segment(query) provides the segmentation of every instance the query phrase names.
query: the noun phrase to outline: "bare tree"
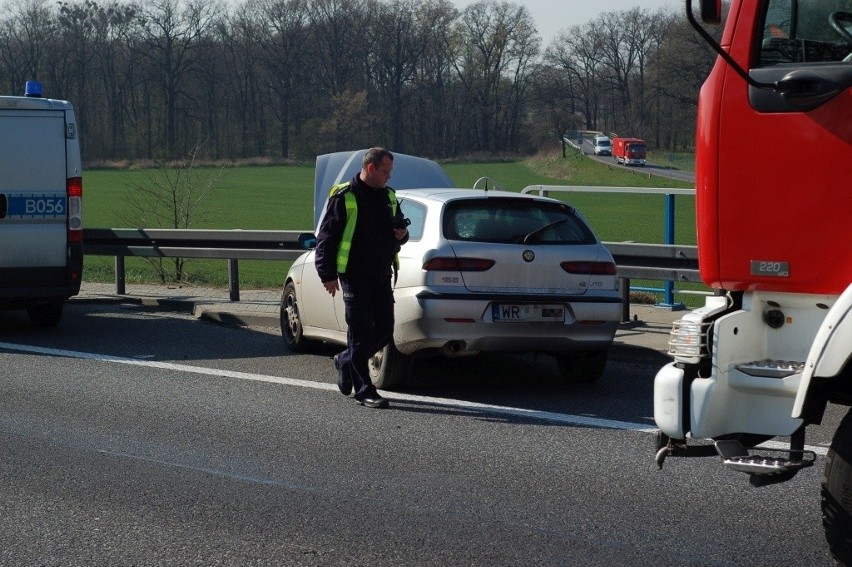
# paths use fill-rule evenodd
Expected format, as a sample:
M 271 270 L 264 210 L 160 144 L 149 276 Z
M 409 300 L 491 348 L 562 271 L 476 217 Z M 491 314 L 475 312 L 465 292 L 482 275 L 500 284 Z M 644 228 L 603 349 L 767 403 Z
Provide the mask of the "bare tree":
M 258 0 L 251 4 L 252 11 L 259 19 L 257 40 L 261 57 L 259 63 L 264 71 L 272 96 L 276 97 L 277 102 L 272 109 L 280 124 L 279 150 L 281 157 L 290 157 L 290 137 L 295 121 L 302 116 L 302 112 L 300 102 L 306 99 L 304 94 L 308 83 L 306 73 L 308 59 L 303 47 L 307 40 L 307 2 L 303 0 Z
M 426 47 L 420 33 L 423 29 L 418 26 L 415 11 L 417 0 L 392 0 L 379 6 L 377 18 L 370 20 L 374 24 L 371 28 L 377 39 L 374 45 L 369 67 L 370 75 L 389 111 L 383 113 L 387 124 L 386 129 L 390 131 L 391 147 L 398 151 L 404 151 L 404 135 L 406 123 L 406 110 L 407 102 L 413 94 L 412 84 L 415 78 L 420 59 Z
M 310 24 L 311 34 L 309 45 L 317 53 L 316 66 L 313 70 L 322 85 L 330 95 L 337 95 L 348 89 L 361 90 L 365 85 L 365 66 L 372 38 L 360 32 L 368 27 L 370 18 L 376 15 L 369 10 L 376 9 L 375 3 L 367 0 L 314 0 L 308 3 L 308 19 Z
M 123 4 L 113 1 L 105 5 L 94 5 L 92 14 L 94 30 L 94 78 L 99 96 L 93 97 L 93 104 L 102 99 L 101 108 L 106 107 L 106 112 L 100 112 L 94 117 L 88 117 L 87 122 L 90 128 L 99 123 L 101 150 L 98 154 L 110 158 L 129 157 L 126 137 L 125 120 L 127 97 L 132 91 L 138 71 L 135 61 L 130 55 L 130 37 L 133 32 L 137 8 L 131 4 Z M 88 140 L 86 146 L 94 144 L 95 140 Z
M 539 51 L 540 39 L 528 11 L 524 6 L 503 2 L 484 0 L 467 7 L 462 14 L 461 21 L 457 29 L 458 39 L 455 44 L 458 50 L 455 61 L 458 76 L 470 98 L 474 110 L 475 120 L 472 125 L 476 134 L 475 142 L 479 150 L 490 150 L 507 149 L 517 126 L 524 97 L 529 86 L 531 66 Z
M 216 3 L 203 0 L 155 0 L 145 5 L 138 15 L 143 35 L 143 40 L 136 54 L 150 63 L 152 79 L 159 89 L 165 106 L 165 144 L 167 157 L 175 155 L 177 135 L 177 117 L 180 101 L 185 92 L 183 81 L 203 60 L 207 45 L 200 40 L 215 26 L 220 6 Z
M 200 214 L 200 208 L 207 197 L 214 192 L 224 176 L 224 169 L 205 169 L 197 166 L 200 145 L 196 145 L 186 158 L 170 162 L 159 160 L 149 179 L 143 183 L 134 183 L 118 215 L 121 220 L 131 226 L 144 228 L 179 229 L 193 228 L 195 224 L 209 220 Z M 163 283 L 171 279 L 178 282 L 185 280 L 185 267 L 187 260 L 183 258 L 154 258 L 148 260 L 156 270 Z M 171 265 L 172 270 L 170 274 L 167 265 Z
M 540 131 L 547 132 L 544 143 L 552 143 L 554 139 L 560 141 L 564 158 L 566 154 L 566 145 L 564 141 L 564 134 L 568 129 L 575 130 L 579 129 L 578 120 L 578 114 L 575 110 L 578 99 L 574 92 L 570 74 L 564 72 L 563 68 L 543 65 L 536 71 L 532 99 L 534 114 L 539 119 L 534 123 Z
M 236 149 L 240 157 L 265 155 L 267 141 L 264 105 L 266 90 L 261 83 L 262 68 L 260 62 L 262 52 L 258 41 L 261 30 L 260 20 L 244 5 L 237 7 L 233 16 L 221 19 L 218 26 L 217 47 L 222 57 L 222 65 L 221 74 L 227 77 L 227 84 L 232 86 L 227 95 L 220 92 L 221 98 L 233 99 L 233 111 L 238 118 L 238 127 L 233 131 L 240 145 Z M 216 66 L 210 66 L 210 79 L 206 92 L 211 93 L 216 92 L 215 86 L 223 81 Z M 216 101 L 211 100 L 207 107 L 215 106 Z M 210 128 L 216 128 L 211 116 Z
M 47 69 L 59 43 L 55 13 L 49 6 L 48 0 L 20 0 L 8 6 L 9 16 L 5 23 L 2 35 L 3 42 L 0 52 L 10 79 L 10 91 L 20 93 L 26 80 L 39 78 L 40 74 Z M 53 92 L 62 92 L 60 88 Z
M 61 69 L 65 86 L 63 90 L 68 98 L 77 101 L 75 106 L 80 115 L 80 129 L 88 132 L 90 119 L 94 113 L 89 113 L 87 107 L 94 94 L 88 87 L 93 75 L 91 71 L 96 54 L 96 19 L 99 6 L 92 0 L 84 0 L 80 2 L 59 2 L 59 11 L 57 19 L 59 25 L 60 41 L 63 47 L 59 53 L 60 57 L 54 60 Z
M 416 9 L 418 35 L 423 43 L 423 51 L 419 60 L 414 87 L 416 92 L 414 105 L 418 110 L 412 116 L 418 149 L 428 155 L 439 156 L 454 155 L 459 149 L 459 133 L 463 127 L 462 121 L 455 118 L 461 108 L 460 91 L 455 84 L 455 75 L 450 46 L 453 37 L 452 26 L 460 14 L 449 0 L 426 0 L 419 3 Z
M 714 63 L 716 54 L 692 28 L 684 18 L 671 15 L 666 19 L 668 30 L 658 52 L 650 61 L 648 79 L 652 89 L 653 118 L 655 145 L 673 150 L 692 146 L 694 139 L 694 127 L 698 96 L 698 92 Z M 721 29 L 711 31 L 721 34 Z
M 584 119 L 584 128 L 597 129 L 599 102 L 602 86 L 598 77 L 600 70 L 599 54 L 602 49 L 602 38 L 590 23 L 583 26 L 575 26 L 559 34 L 545 52 L 544 59 L 548 64 L 564 73 L 567 91 L 566 95 L 572 108 L 581 113 Z M 578 124 L 574 128 L 582 126 Z
M 659 17 L 639 7 L 625 11 L 604 13 L 592 23 L 592 33 L 598 35 L 601 47 L 600 60 L 603 69 L 602 78 L 609 87 L 607 91 L 611 98 L 609 102 L 614 108 L 612 130 L 623 130 L 628 133 L 640 134 L 645 124 L 645 82 L 646 64 L 661 42 L 665 28 L 665 21 L 661 22 Z

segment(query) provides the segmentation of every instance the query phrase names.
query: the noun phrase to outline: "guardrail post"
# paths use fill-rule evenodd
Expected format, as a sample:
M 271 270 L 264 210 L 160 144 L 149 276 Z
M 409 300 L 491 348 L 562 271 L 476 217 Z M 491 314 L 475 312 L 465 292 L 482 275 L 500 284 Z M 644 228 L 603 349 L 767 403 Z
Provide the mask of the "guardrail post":
M 675 194 L 665 194 L 665 228 L 664 243 L 673 246 L 675 238 Z M 668 307 L 673 310 L 684 309 L 684 304 L 675 304 L 674 299 L 674 281 L 668 280 L 664 282 L 663 294 L 664 292 L 664 301 L 657 306 L 664 307 Z
M 239 280 L 238 259 L 228 259 L 229 284 L 230 300 L 233 301 L 240 301 L 239 284 Z
M 118 254 L 115 258 L 115 273 L 116 295 L 126 295 L 125 264 L 125 257 Z

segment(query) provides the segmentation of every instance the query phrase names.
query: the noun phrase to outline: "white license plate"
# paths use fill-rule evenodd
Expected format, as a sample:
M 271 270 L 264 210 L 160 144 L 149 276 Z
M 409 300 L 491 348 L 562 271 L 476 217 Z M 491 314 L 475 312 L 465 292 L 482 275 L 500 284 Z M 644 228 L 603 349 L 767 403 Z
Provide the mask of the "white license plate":
M 492 321 L 497 322 L 564 322 L 564 307 L 560 305 L 540 305 L 518 304 L 492 303 Z

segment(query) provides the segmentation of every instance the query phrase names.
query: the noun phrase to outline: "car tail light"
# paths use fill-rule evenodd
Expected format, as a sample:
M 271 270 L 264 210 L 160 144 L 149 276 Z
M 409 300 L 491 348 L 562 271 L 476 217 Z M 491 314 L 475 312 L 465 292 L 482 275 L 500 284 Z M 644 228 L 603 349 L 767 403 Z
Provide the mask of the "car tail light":
M 423 266 L 423 270 L 428 271 L 475 271 L 479 272 L 486 271 L 496 264 L 494 260 L 474 258 L 438 257 L 429 260 Z
M 616 275 L 616 265 L 611 262 L 577 262 L 567 261 L 560 264 L 561 268 L 568 273 L 577 274 L 600 275 Z
M 66 188 L 67 196 L 67 239 L 69 243 L 80 243 L 83 239 L 82 214 L 82 179 L 79 177 L 67 178 Z

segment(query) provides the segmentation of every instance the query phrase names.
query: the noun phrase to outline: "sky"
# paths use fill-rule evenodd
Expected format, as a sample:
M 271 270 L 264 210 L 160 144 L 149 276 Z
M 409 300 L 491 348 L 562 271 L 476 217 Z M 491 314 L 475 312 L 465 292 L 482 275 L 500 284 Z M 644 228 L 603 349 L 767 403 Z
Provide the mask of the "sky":
M 655 11 L 660 8 L 684 11 L 684 0 L 522 0 L 509 0 L 510 2 L 525 5 L 530 13 L 543 40 L 542 47 L 546 47 L 560 32 L 572 26 L 584 24 L 592 20 L 598 15 L 605 12 L 624 11 L 636 6 L 640 6 L 649 11 Z M 452 0 L 453 4 L 461 10 L 479 0 Z

